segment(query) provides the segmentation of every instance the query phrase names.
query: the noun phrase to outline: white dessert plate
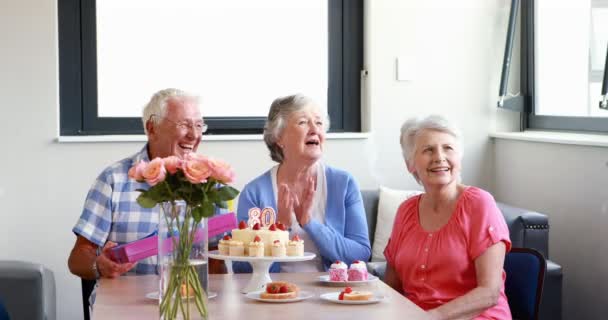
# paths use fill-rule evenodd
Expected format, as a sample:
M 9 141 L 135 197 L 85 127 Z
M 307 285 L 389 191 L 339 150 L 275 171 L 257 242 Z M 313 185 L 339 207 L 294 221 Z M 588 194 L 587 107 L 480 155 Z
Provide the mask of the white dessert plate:
M 158 291 L 155 291 L 153 292 L 148 293 L 144 296 L 148 299 L 153 300 L 159 300 L 159 293 Z M 213 298 L 217 296 L 217 293 L 215 292 L 209 291 L 208 298 L 209 299 Z
M 268 256 L 260 257 L 238 256 L 232 256 L 220 255 L 218 250 L 214 250 L 209 252 L 209 257 L 214 259 L 223 260 L 241 261 L 250 262 L 262 261 L 281 262 L 286 262 L 305 261 L 313 259 L 316 255 L 313 253 L 305 252 L 303 256 L 288 256 L 278 257 Z
M 329 301 L 334 303 L 343 304 L 371 304 L 380 302 L 384 300 L 386 298 L 382 295 L 374 293 L 371 299 L 369 300 L 339 300 L 339 296 L 340 292 L 333 292 L 329 293 L 326 293 L 319 296 L 323 300 Z
M 255 292 L 251 292 L 246 294 L 246 297 L 253 300 L 271 303 L 281 303 L 296 302 L 308 299 L 314 296 L 315 295 L 311 292 L 307 291 L 300 291 L 297 297 L 292 299 L 264 299 L 260 297 L 260 294 L 264 291 L 259 291 Z
M 331 281 L 329 275 L 325 275 L 319 276 L 319 281 L 333 286 L 353 286 L 369 284 L 370 283 L 378 280 L 378 277 L 374 276 L 375 275 L 368 274 L 368 280 L 360 281 Z

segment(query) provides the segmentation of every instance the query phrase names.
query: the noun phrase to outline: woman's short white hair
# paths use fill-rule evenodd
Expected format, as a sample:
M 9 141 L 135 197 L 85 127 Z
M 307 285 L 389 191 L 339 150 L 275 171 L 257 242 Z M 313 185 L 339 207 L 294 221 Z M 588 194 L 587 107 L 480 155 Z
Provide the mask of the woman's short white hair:
M 277 98 L 272 102 L 264 128 L 264 134 L 263 132 L 264 141 L 270 152 L 271 159 L 280 164 L 284 159 L 284 155 L 282 149 L 277 144 L 290 116 L 294 113 L 304 110 L 307 106 L 313 106 L 317 105 L 312 99 L 302 94 L 296 94 Z M 330 123 L 328 115 L 325 113 L 324 129 L 327 133 Z
M 152 121 L 155 125 L 159 123 L 162 117 L 166 117 L 166 111 L 167 103 L 170 99 L 177 98 L 182 98 L 193 99 L 198 107 L 199 97 L 191 94 L 179 89 L 172 88 L 168 88 L 159 91 L 154 94 L 146 105 L 143 110 L 142 121 L 145 133 L 148 134 L 146 124 L 148 121 Z M 156 115 L 156 117 L 152 116 Z
M 463 155 L 463 145 L 460 130 L 451 124 L 444 117 L 437 115 L 430 115 L 426 117 L 416 117 L 406 120 L 401 127 L 400 142 L 403 157 L 408 167 L 416 150 L 416 139 L 421 132 L 425 130 L 433 130 L 449 134 L 456 138 L 458 144 L 461 158 Z M 420 179 L 414 174 L 417 181 Z

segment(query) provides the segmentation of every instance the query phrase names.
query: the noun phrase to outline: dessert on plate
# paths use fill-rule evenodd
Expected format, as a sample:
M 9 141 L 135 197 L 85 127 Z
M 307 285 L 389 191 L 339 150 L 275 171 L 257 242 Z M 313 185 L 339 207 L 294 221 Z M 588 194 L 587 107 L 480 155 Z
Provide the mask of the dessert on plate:
M 287 247 L 286 250 L 287 256 L 303 256 L 304 254 L 304 241 L 300 239 L 298 235 L 296 235 L 287 243 Z
M 365 262 L 359 260 L 355 260 L 350 266 L 348 270 L 348 281 L 364 281 L 368 280 L 368 273 L 367 268 Z
M 263 257 L 264 255 L 264 244 L 259 236 L 255 236 L 254 240 L 253 241 L 249 243 L 248 249 L 248 253 L 250 257 Z
M 329 277 L 330 281 L 348 281 L 347 265 L 343 262 L 339 260 L 337 260 L 330 266 L 329 273 Z
M 232 229 L 232 237 L 233 241 L 239 241 L 248 244 L 253 241 L 256 236 L 258 236 L 264 244 L 264 256 L 272 256 L 271 247 L 275 240 L 280 240 L 281 243 L 287 243 L 289 240 L 289 233 L 284 229 L 286 229 L 284 225 L 279 223 L 274 223 L 268 226 L 263 226 L 257 221 L 253 226 L 249 226 L 244 220 L 239 223 L 238 229 Z M 249 250 L 248 245 L 245 249 L 245 254 L 248 255 Z
M 359 301 L 370 300 L 373 296 L 372 292 L 366 291 L 356 291 L 351 289 L 353 288 L 349 287 L 346 287 L 339 295 L 338 299 L 341 300 L 352 300 Z
M 244 254 L 244 244 L 242 241 L 232 240 L 229 245 L 229 255 L 232 256 L 243 256 Z
M 298 297 L 299 288 L 294 284 L 288 282 L 280 281 L 271 282 L 266 285 L 266 290 L 260 294 L 260 298 L 265 299 L 292 299 Z
M 222 255 L 229 255 L 229 248 L 230 244 L 232 241 L 232 239 L 230 235 L 226 235 L 221 239 L 219 241 L 218 246 L 219 254 Z
M 286 254 L 286 248 L 284 243 L 283 243 L 279 240 L 274 240 L 273 245 L 272 243 L 271 253 L 273 257 L 284 257 Z

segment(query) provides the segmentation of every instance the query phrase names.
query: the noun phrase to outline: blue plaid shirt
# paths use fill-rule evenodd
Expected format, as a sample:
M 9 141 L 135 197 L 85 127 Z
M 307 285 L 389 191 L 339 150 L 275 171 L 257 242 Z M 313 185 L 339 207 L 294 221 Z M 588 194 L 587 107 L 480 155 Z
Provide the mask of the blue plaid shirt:
M 87 196 L 82 214 L 73 229 L 74 233 L 82 236 L 101 247 L 108 241 L 113 241 L 120 245 L 144 238 L 158 229 L 159 209 L 158 205 L 152 209 L 142 208 L 136 200 L 140 193 L 137 189 L 147 189 L 151 186 L 144 182 L 140 183 L 128 177 L 128 171 L 133 165 L 141 160 L 148 162 L 147 144 L 137 153 L 132 156 L 119 161 L 106 168 L 97 178 L 91 187 Z M 138 261 L 137 266 L 128 273 L 143 274 L 152 274 L 157 273 L 157 258 L 154 256 Z M 209 245 L 214 246 L 222 235 L 209 239 Z M 215 215 L 226 213 L 230 210 L 217 207 Z
M 146 189 L 150 187 L 146 182 L 141 183 L 129 178 L 128 171 L 133 165 L 141 160 L 148 161 L 147 144 L 141 151 L 132 156 L 119 161 L 106 168 L 97 178 L 91 187 L 86 198 L 83 211 L 73 230 L 75 234 L 80 235 L 101 247 L 108 241 L 113 241 L 120 245 L 141 239 L 157 230 L 159 213 L 158 207 L 150 209 L 140 207 L 136 200 L 140 193 L 137 189 Z M 139 261 L 131 273 L 142 274 L 157 273 L 157 260 L 155 256 Z

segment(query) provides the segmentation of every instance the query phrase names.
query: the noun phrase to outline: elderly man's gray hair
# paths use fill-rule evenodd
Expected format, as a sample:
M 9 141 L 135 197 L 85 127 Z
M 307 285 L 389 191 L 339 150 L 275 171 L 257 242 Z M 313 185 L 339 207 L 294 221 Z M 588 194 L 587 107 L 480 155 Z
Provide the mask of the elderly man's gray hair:
M 166 111 L 167 103 L 170 99 L 177 98 L 182 98 L 193 99 L 196 103 L 198 107 L 199 97 L 186 92 L 179 89 L 171 88 L 167 88 L 157 92 L 152 96 L 150 100 L 144 108 L 142 118 L 143 125 L 146 135 L 148 134 L 146 126 L 147 121 L 151 120 L 154 124 L 158 124 L 160 122 L 161 118 L 166 116 Z M 154 114 L 158 117 L 153 117 Z
M 296 94 L 277 98 L 272 102 L 264 128 L 264 140 L 270 152 L 271 159 L 279 163 L 281 163 L 284 159 L 284 155 L 281 148 L 277 144 L 289 118 L 294 113 L 303 110 L 307 107 L 316 104 L 311 98 L 301 94 Z M 324 124 L 324 129 L 326 132 L 329 128 L 329 119 L 326 113 Z
M 416 151 L 416 146 L 415 144 L 417 136 L 424 130 L 433 130 L 443 132 L 451 135 L 456 138 L 459 145 L 460 153 L 461 157 L 463 154 L 463 144 L 462 144 L 460 131 L 449 123 L 448 120 L 441 116 L 437 115 L 432 115 L 422 118 L 419 117 L 411 118 L 405 121 L 401 127 L 400 142 L 403 157 L 407 164 L 409 165 L 412 158 Z

